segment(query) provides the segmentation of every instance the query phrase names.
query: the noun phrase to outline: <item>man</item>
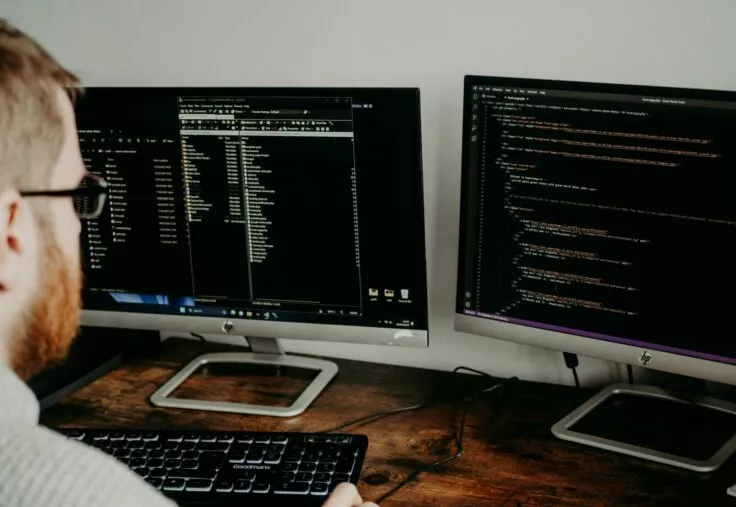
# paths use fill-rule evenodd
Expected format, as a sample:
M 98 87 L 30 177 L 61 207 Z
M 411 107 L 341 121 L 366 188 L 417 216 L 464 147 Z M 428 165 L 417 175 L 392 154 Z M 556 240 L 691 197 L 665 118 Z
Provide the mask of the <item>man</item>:
M 23 381 L 46 366 L 63 359 L 77 331 L 81 283 L 79 242 L 80 222 L 74 199 L 89 194 L 95 180 L 86 175 L 79 147 L 72 104 L 67 90 L 78 87 L 77 79 L 62 67 L 32 39 L 0 19 L 0 506 L 27 507 L 133 506 L 138 507 L 172 506 L 171 502 L 127 468 L 102 452 L 58 435 L 38 425 L 39 407 L 33 394 Z M 363 503 L 354 486 L 343 483 L 324 504 L 329 507 L 370 506 L 375 504 Z M 83 178 L 92 182 L 83 190 L 79 188 Z

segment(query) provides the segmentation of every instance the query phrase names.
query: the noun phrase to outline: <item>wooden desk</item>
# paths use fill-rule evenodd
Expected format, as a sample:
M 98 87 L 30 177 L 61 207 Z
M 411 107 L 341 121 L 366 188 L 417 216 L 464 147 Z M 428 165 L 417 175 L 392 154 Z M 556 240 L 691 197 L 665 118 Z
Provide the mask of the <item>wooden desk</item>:
M 438 472 L 426 471 L 382 504 L 386 506 L 411 505 L 444 505 L 518 507 L 583 506 L 587 507 L 672 506 L 705 507 L 736 506 L 736 501 L 725 494 L 726 487 L 736 482 L 736 458 L 716 474 L 697 474 L 557 440 L 549 433 L 552 424 L 593 393 L 563 386 L 517 382 L 507 396 L 496 395 L 478 402 L 467 418 L 464 455 Z M 53 426 L 104 428 L 124 427 L 152 429 L 207 429 L 233 431 L 320 431 L 368 414 L 421 402 L 438 384 L 457 394 L 456 399 L 418 411 L 396 415 L 346 431 L 366 433 L 371 441 L 359 488 L 366 499 L 375 500 L 416 469 L 426 470 L 427 465 L 450 453 L 448 447 L 464 406 L 462 397 L 480 385 L 490 385 L 489 379 L 418 369 L 336 360 L 341 370 L 336 380 L 302 416 L 285 419 L 153 407 L 148 401 L 149 395 L 188 360 L 203 352 L 230 348 L 182 340 L 167 340 L 154 357 L 135 359 L 42 413 L 42 424 Z M 298 380 L 255 382 L 246 383 L 241 376 L 201 376 L 192 380 L 184 389 L 194 392 L 216 394 L 215 398 L 232 400 L 239 394 L 277 402 L 297 386 Z

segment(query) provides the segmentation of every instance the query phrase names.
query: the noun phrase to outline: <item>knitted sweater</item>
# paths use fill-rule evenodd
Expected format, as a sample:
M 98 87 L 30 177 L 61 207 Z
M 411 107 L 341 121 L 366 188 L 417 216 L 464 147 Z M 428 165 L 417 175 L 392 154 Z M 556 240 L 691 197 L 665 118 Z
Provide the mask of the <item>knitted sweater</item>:
M 0 507 L 174 507 L 173 503 L 145 482 L 133 472 L 110 456 L 96 449 L 66 438 L 38 424 L 40 408 L 34 393 L 7 366 L 0 364 Z

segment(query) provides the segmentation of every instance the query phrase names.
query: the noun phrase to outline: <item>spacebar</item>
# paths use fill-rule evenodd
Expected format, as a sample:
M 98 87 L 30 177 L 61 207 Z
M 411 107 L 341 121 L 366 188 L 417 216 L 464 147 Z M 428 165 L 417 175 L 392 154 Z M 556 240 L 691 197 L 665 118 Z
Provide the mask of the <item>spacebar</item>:
M 168 471 L 167 478 L 196 479 L 209 479 L 213 480 L 217 477 L 217 472 L 212 470 L 181 469 L 174 469 Z

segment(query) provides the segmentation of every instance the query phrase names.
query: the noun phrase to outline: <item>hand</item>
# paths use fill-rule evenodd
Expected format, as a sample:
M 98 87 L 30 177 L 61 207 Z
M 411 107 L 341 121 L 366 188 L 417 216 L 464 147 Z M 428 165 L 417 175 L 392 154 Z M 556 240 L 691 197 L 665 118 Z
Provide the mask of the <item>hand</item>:
M 356 487 L 351 483 L 342 483 L 337 486 L 333 492 L 323 505 L 323 507 L 378 507 L 375 503 L 369 502 L 364 502 L 358 492 Z

